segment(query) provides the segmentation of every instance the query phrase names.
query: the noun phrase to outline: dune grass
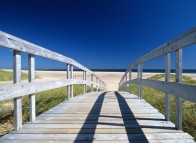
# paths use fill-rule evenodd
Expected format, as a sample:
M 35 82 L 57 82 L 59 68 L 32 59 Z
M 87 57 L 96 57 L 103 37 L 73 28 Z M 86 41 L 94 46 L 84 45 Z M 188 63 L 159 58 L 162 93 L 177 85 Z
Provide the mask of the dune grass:
M 40 92 L 36 94 L 36 116 L 37 116 L 48 110 L 67 99 L 67 87 L 60 87 L 62 88 L 58 88 L 46 91 Z M 0 137 L 9 132 L 13 130 L 14 124 L 14 108 L 13 99 L 9 99 L 11 100 L 0 101 Z M 23 95 L 22 100 L 23 108 L 22 106 L 23 119 L 23 123 L 29 121 L 29 101 L 28 96 L 24 96 Z M 13 80 L 13 72 L 6 71 L 2 70 L 0 70 L 0 81 L 9 81 Z M 83 86 L 81 85 L 74 85 L 74 96 L 76 96 L 83 93 Z M 28 74 L 24 73 L 22 73 L 22 79 L 24 80 L 28 79 Z M 91 90 L 90 86 L 87 86 L 87 92 L 90 92 Z M 95 87 L 94 90 L 95 92 Z
M 0 81 L 12 81 L 13 79 L 13 71 L 0 70 Z M 23 72 L 21 74 L 21 79 L 23 80 L 27 80 L 28 78 L 28 74 Z M 37 76 L 34 78 L 38 79 L 41 77 Z
M 196 103 L 190 102 L 192 101 L 183 100 L 182 116 L 183 120 L 182 125 L 182 130 L 188 133 L 192 136 L 193 136 L 196 141 Z M 142 92 L 143 98 L 160 112 L 163 114 L 165 113 L 165 105 L 164 107 L 165 101 L 165 93 L 162 92 L 145 86 L 142 87 Z M 175 96 L 171 95 L 171 114 L 170 114 L 172 123 L 175 123 Z M 191 79 L 190 77 L 184 76 L 183 77 L 183 83 L 186 84 L 191 84 L 196 85 L 196 80 Z M 159 74 L 149 78 L 149 79 L 158 80 L 163 80 L 165 79 L 165 75 L 163 74 Z M 133 94 L 136 94 L 137 96 L 137 85 L 133 84 L 132 87 Z M 175 75 L 173 74 L 171 74 L 171 81 L 175 81 Z M 127 91 L 129 91 L 129 88 L 131 87 L 127 87 Z

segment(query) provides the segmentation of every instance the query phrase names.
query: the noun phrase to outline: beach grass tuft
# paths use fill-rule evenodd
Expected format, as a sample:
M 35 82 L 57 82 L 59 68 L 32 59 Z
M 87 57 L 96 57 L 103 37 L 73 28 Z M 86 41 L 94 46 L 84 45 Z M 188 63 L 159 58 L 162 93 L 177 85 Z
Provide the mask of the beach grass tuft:
M 0 81 L 12 81 L 13 79 L 13 71 L 0 70 Z M 28 74 L 23 72 L 21 74 L 21 79 L 23 80 L 27 80 L 28 78 Z M 34 77 L 37 79 L 40 79 L 40 77 L 38 76 Z

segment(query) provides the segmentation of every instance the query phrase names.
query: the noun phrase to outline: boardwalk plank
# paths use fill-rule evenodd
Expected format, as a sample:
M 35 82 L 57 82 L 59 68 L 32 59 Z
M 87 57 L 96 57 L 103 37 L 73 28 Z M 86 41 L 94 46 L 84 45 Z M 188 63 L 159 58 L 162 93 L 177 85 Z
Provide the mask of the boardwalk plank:
M 147 142 L 154 143 L 158 142 L 161 143 L 193 143 L 194 141 L 192 137 L 188 134 L 176 129 L 173 123 L 165 121 L 164 116 L 155 109 L 149 104 L 143 100 L 138 99 L 135 95 L 124 92 L 110 92 L 104 93 L 98 92 L 100 93 L 90 93 L 78 96 L 62 103 L 42 114 L 38 116 L 34 122 L 28 122 L 23 125 L 23 129 L 11 132 L 0 139 L 0 143 L 19 143 L 23 142 L 34 143 L 62 143 L 66 142 L 67 143 L 127 143 L 131 142 L 136 143 L 143 143 Z

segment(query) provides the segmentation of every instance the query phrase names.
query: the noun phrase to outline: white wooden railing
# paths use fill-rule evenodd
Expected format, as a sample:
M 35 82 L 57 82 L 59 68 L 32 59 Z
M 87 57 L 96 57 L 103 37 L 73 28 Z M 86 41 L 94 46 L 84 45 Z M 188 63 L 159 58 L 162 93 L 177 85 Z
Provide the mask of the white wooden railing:
M 18 130 L 22 128 L 22 96 L 29 95 L 29 102 L 30 122 L 34 121 L 36 118 L 36 113 L 35 108 L 36 104 L 35 99 L 35 93 L 48 90 L 65 86 L 67 86 L 67 95 L 69 99 L 73 97 L 73 84 L 83 84 L 83 93 L 85 94 L 87 91 L 86 85 L 91 85 L 91 92 L 94 90 L 93 87 L 96 86 L 96 91 L 102 90 L 106 90 L 106 84 L 97 76 L 90 70 L 79 63 L 72 59 L 57 53 L 51 51 L 44 48 L 31 43 L 8 34 L 0 31 L 0 46 L 13 50 L 13 73 L 14 75 L 13 84 L 0 85 L 0 101 L 14 98 L 14 130 Z M 67 80 L 52 81 L 44 82 L 35 82 L 35 56 L 39 56 L 50 59 L 58 61 L 67 64 Z M 29 68 L 28 73 L 29 71 L 29 83 L 21 83 L 21 52 L 24 52 L 28 54 Z M 83 71 L 83 80 L 73 79 L 73 66 L 77 67 Z M 91 81 L 87 81 L 86 74 L 87 72 L 91 74 Z M 92 81 L 95 77 L 96 81 Z
M 168 42 L 167 42 L 156 49 L 145 55 L 140 58 L 131 64 L 130 66 L 124 74 L 119 84 L 119 90 L 124 91 L 127 89 L 127 85 L 129 85 L 130 89 L 130 93 L 132 93 L 132 87 L 131 89 L 132 84 L 137 84 L 138 86 L 138 95 L 141 100 L 142 98 L 142 86 L 146 86 L 165 92 L 165 118 L 168 122 L 170 119 L 170 94 L 175 96 L 175 114 L 176 116 L 175 121 L 175 125 L 177 129 L 182 129 L 182 99 L 190 100 L 191 101 L 196 102 L 196 86 L 192 85 L 190 85 L 182 84 L 182 49 L 188 46 L 196 43 L 196 27 L 193 27 L 192 29 L 172 40 Z M 143 63 L 161 56 L 165 56 L 165 81 L 159 81 L 147 79 L 142 79 L 142 67 Z M 173 53 L 171 52 L 175 52 L 176 56 L 175 67 L 175 82 L 170 82 L 170 53 Z M 137 79 L 132 79 L 132 71 L 136 66 L 137 68 L 138 75 Z

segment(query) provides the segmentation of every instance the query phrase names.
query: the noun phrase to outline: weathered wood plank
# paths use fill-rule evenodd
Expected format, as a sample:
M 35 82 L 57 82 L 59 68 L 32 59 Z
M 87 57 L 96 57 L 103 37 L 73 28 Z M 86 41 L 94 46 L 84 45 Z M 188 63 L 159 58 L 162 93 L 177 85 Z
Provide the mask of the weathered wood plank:
M 170 133 L 157 133 L 155 134 L 127 134 L 95 134 L 93 138 L 93 139 L 92 138 L 92 134 L 84 134 L 78 138 L 77 137 L 77 134 L 12 134 L 6 135 L 2 138 L 3 140 L 8 139 L 13 139 L 11 140 L 20 139 L 31 139 L 50 140 L 75 140 L 76 138 L 78 139 L 76 140 L 81 140 L 85 141 L 86 140 L 117 140 L 122 141 L 120 140 L 125 140 L 129 139 L 130 141 L 133 140 L 138 140 L 145 139 L 149 140 L 154 139 L 154 140 L 169 139 L 182 139 L 186 138 L 188 139 L 192 139 L 192 137 L 186 133 L 171 133 L 173 134 L 172 137 Z
M 124 93 L 118 92 L 119 93 L 110 92 L 108 93 L 100 92 L 98 93 L 90 93 L 73 98 L 60 104 L 48 111 L 41 115 L 37 117 L 35 121 L 26 123 L 21 130 L 12 132 L 6 135 L 0 139 L 0 142 L 4 143 L 15 142 L 15 143 L 22 142 L 38 142 L 43 143 L 55 142 L 59 143 L 63 142 L 74 143 L 78 142 L 85 143 L 92 142 L 99 143 L 103 142 L 108 143 L 115 143 L 133 142 L 144 143 L 150 142 L 154 143 L 158 142 L 162 143 L 163 142 L 169 143 L 176 142 L 194 142 L 193 138 L 188 134 L 181 131 L 175 129 L 175 125 L 171 122 L 165 121 L 164 116 L 147 103 L 143 100 L 140 102 L 139 98 L 134 98 L 135 96 L 128 93 Z M 129 97 L 131 98 L 129 100 L 125 99 Z M 144 109 L 146 105 L 148 108 Z M 83 101 L 85 102 L 83 105 Z
M 139 125 L 134 123 L 132 124 L 120 124 L 116 123 L 118 124 L 110 123 L 112 124 L 107 123 L 99 122 L 98 121 L 96 129 L 97 128 L 108 128 L 109 125 L 109 128 L 126 128 L 124 127 L 129 128 L 143 128 L 141 127 L 150 128 L 163 128 L 167 129 L 170 128 L 174 128 L 175 126 L 173 124 L 165 122 L 165 123 L 158 124 L 160 123 L 152 124 L 142 124 L 142 123 Z M 23 126 L 24 129 L 31 128 L 36 128 L 34 129 L 43 128 L 82 128 L 83 124 L 35 124 L 37 123 L 33 124 L 28 123 Z M 85 124 L 84 128 L 95 128 L 95 124 Z
M 22 128 L 22 100 L 21 96 L 18 96 L 14 98 L 14 130 L 18 130 Z M 14 51 L 13 54 L 13 67 L 14 65 L 13 72 L 13 79 L 14 85 L 20 83 L 21 81 L 21 53 L 18 51 Z M 15 92 L 14 90 L 13 92 Z
M 173 139 L 167 140 L 165 139 L 161 139 L 157 141 L 158 140 L 150 140 L 146 141 L 141 139 L 142 140 L 135 140 L 131 142 L 132 143 L 158 143 L 156 142 L 161 143 L 196 143 L 191 139 Z M 0 141 L 2 143 L 21 143 L 21 141 L 24 141 L 30 143 L 52 143 L 50 142 L 55 143 L 65 143 L 65 140 L 38 140 L 35 139 L 31 140 L 27 139 L 29 140 L 6 140 Z M 120 142 L 116 140 L 108 141 L 110 140 L 104 141 L 106 140 L 100 140 L 102 141 L 94 140 L 93 143 L 118 143 Z M 84 140 L 86 141 L 77 141 L 77 143 L 92 143 L 93 142 L 92 141 Z M 123 140 L 121 140 L 120 143 L 130 143 L 127 139 L 127 141 Z M 66 143 L 75 143 L 75 141 L 72 141 L 66 140 Z
M 57 53 L 51 51 L 39 46 L 21 39 L 11 35 L 4 32 L 0 31 L 0 46 L 6 47 L 17 51 L 26 52 L 26 53 L 47 58 L 58 61 L 71 64 L 83 70 L 88 72 L 88 73 L 92 74 L 97 77 L 93 72 L 79 63 L 74 60 L 70 58 Z
M 190 85 L 179 83 L 170 82 L 160 81 L 153 80 L 147 79 L 135 79 L 131 81 L 129 81 L 127 82 L 132 82 L 133 85 L 133 83 L 137 84 L 138 82 L 142 83 L 143 86 L 151 87 L 152 88 L 165 92 L 169 94 L 171 94 L 175 96 L 180 97 L 184 99 L 190 100 L 191 101 L 196 102 L 196 95 L 195 97 L 196 90 L 196 86 L 194 85 Z
M 53 134 L 51 133 L 59 134 L 78 134 L 80 132 L 80 128 L 70 129 L 71 128 L 59 129 L 55 129 L 57 128 L 51 129 L 53 128 L 47 129 L 33 129 L 29 128 L 31 129 L 22 129 L 18 131 L 12 131 L 11 134 Z M 153 130 L 149 128 L 144 128 L 140 129 L 134 128 L 129 128 L 129 133 L 135 134 L 138 133 L 152 134 L 155 133 L 182 133 L 182 131 L 174 129 L 155 129 Z M 121 128 L 116 129 L 108 128 L 100 128 L 96 129 L 96 134 L 126 134 L 126 130 Z M 89 134 L 93 132 L 93 129 L 85 129 L 81 132 L 84 134 Z
M 35 105 L 36 105 L 35 101 L 36 103 L 35 98 L 35 94 L 30 94 L 29 97 L 29 109 L 30 121 L 34 121 L 36 118 L 36 108 Z M 29 69 L 28 73 L 29 71 L 29 75 L 28 79 L 29 77 L 29 82 L 34 82 L 35 78 L 35 59 L 34 55 L 30 55 L 32 54 L 28 55 L 29 65 Z
M 89 84 L 89 85 L 93 82 L 80 80 L 75 79 L 71 79 L 69 80 L 63 80 L 53 81 L 32 83 L 28 83 L 12 84 L 0 85 L 0 101 L 8 99 L 10 99 L 27 95 L 31 94 L 35 94 L 35 93 L 52 89 L 61 87 L 66 86 L 73 84 Z M 16 91 L 18 92 L 15 92 Z

